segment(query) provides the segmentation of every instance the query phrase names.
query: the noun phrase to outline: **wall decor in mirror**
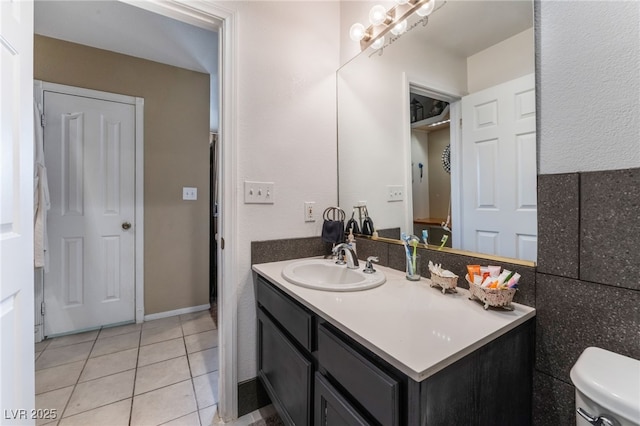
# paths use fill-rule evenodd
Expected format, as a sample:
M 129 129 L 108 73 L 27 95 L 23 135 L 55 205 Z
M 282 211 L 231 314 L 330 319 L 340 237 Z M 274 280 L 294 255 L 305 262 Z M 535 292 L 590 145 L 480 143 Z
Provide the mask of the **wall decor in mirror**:
M 433 13 L 427 17 L 409 16 L 406 32 L 390 36 L 380 49 L 367 48 L 337 70 L 338 158 L 339 205 L 348 212 L 354 207 L 365 204 L 378 229 L 395 229 L 400 239 L 400 232 L 422 236 L 422 230 L 428 230 L 429 244 L 438 247 L 444 240 L 446 246 L 470 252 L 536 262 L 537 243 L 535 57 L 533 22 L 533 2 L 528 0 L 483 1 L 448 0 L 435 2 Z M 348 16 L 366 15 L 373 2 L 343 2 L 343 8 L 351 8 Z

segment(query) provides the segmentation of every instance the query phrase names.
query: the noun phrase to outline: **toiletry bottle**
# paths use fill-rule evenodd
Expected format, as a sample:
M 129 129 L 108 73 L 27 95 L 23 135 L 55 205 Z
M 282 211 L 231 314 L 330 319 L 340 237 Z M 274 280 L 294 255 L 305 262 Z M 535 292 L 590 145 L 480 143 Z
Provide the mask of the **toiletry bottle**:
M 353 251 L 356 255 L 357 254 L 355 237 L 354 238 L 353 232 L 353 228 L 350 228 L 349 233 L 347 240 L 349 246 Z

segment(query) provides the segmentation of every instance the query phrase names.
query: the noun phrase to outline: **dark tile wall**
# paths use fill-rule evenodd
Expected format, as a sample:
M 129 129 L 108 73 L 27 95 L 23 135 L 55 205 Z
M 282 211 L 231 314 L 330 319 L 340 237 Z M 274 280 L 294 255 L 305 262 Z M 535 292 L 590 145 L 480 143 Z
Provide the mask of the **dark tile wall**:
M 640 169 L 538 176 L 538 219 L 539 235 L 535 306 L 537 311 L 536 350 L 536 378 L 534 390 L 535 425 L 575 424 L 574 389 L 569 376 L 570 370 L 584 349 L 590 346 L 596 346 L 640 360 L 640 201 Z

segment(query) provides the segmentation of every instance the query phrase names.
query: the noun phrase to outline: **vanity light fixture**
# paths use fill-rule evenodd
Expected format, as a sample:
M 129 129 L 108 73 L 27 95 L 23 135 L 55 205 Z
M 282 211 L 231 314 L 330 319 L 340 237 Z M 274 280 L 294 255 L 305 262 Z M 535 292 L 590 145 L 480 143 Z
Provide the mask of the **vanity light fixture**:
M 357 23 L 353 24 L 350 29 L 350 38 L 354 41 L 360 41 L 361 51 L 370 47 L 378 49 L 384 46 L 384 35 L 390 31 L 397 36 L 405 32 L 408 25 L 407 19 L 414 13 L 424 18 L 434 11 L 435 5 L 435 0 L 396 0 L 396 5 L 387 11 L 382 5 L 376 5 L 370 10 L 369 15 L 370 26 L 366 29 L 363 24 Z

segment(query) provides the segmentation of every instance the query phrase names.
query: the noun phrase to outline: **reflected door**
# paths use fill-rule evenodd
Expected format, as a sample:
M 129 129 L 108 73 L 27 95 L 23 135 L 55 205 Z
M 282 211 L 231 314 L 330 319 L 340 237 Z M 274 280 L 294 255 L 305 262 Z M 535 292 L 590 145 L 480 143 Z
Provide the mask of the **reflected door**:
M 536 165 L 535 78 L 531 74 L 467 96 L 462 99 L 462 210 L 463 232 L 461 249 L 535 261 L 537 249 L 537 197 L 536 190 L 537 172 Z
M 48 173 L 51 201 L 48 224 L 50 267 L 45 276 L 45 335 L 52 335 L 93 328 L 103 325 L 135 320 L 134 244 L 134 185 L 135 109 L 134 105 L 45 91 L 44 96 L 45 125 L 44 132 L 45 157 Z

